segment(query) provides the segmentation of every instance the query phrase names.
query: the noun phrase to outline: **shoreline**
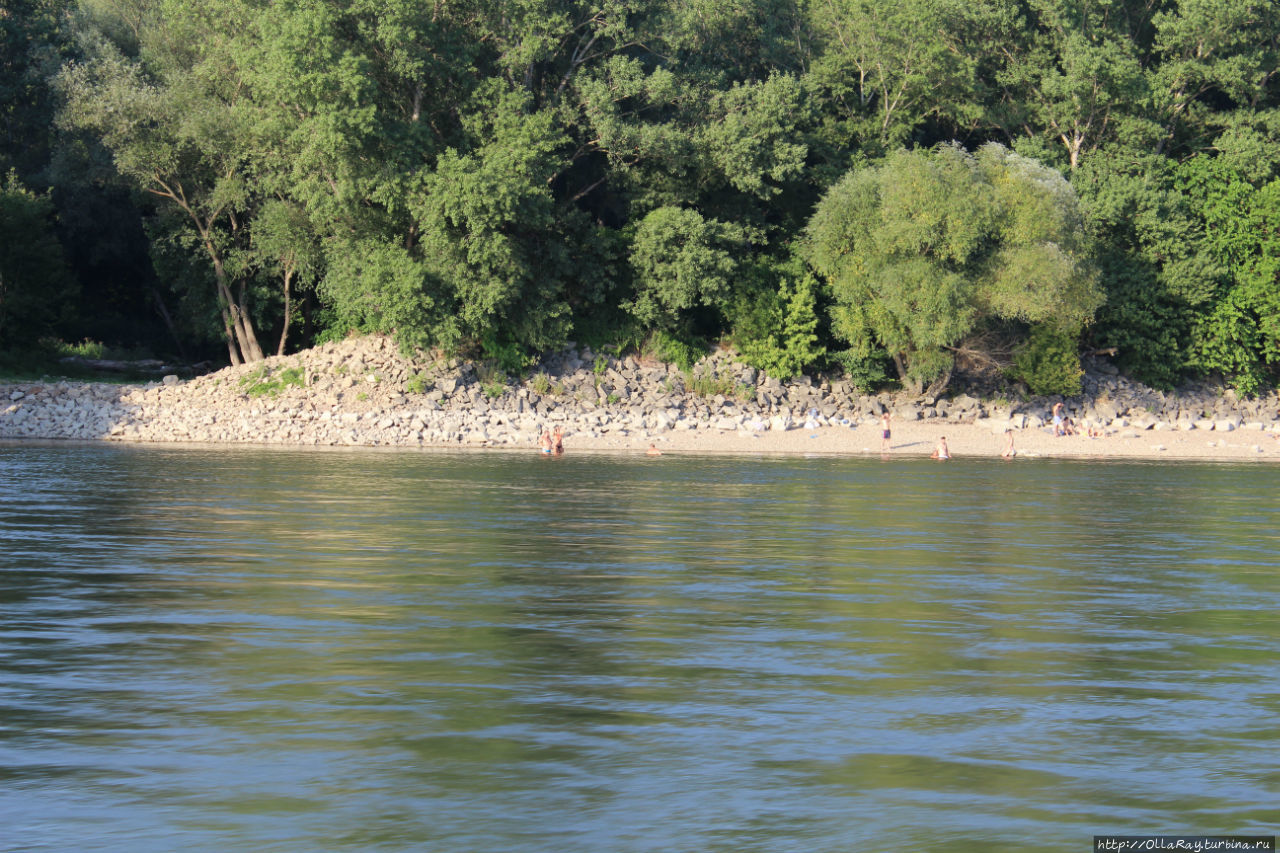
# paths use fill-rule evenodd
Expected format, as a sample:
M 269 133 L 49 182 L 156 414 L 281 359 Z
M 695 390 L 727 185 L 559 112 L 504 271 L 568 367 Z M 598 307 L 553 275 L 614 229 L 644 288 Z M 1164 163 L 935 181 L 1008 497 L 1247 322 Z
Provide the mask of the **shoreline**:
M 732 361 L 726 353 L 712 354 L 687 375 L 667 365 L 613 358 L 570 347 L 546 360 L 520 384 L 504 382 L 468 363 L 408 360 L 384 337 L 355 338 L 255 364 L 228 368 L 185 381 L 173 376 L 146 385 L 57 381 L 0 384 L 0 441 L 118 442 L 145 445 L 504 449 L 538 453 L 541 433 L 557 426 L 564 429 L 566 450 L 644 454 L 651 446 L 663 454 L 744 454 L 927 458 L 944 435 L 954 458 L 999 458 L 1011 433 L 1017 458 L 1103 460 L 1280 461 L 1280 400 L 1242 401 L 1203 389 L 1177 395 L 1159 393 L 1106 371 L 1086 376 L 1093 393 L 1070 399 L 984 400 L 963 394 L 932 400 L 901 394 L 862 395 L 839 381 L 801 377 L 784 384 Z M 1058 401 L 1082 429 L 1090 426 L 1100 437 L 1052 435 L 1049 411 Z M 891 450 L 881 454 L 880 416 L 891 412 Z

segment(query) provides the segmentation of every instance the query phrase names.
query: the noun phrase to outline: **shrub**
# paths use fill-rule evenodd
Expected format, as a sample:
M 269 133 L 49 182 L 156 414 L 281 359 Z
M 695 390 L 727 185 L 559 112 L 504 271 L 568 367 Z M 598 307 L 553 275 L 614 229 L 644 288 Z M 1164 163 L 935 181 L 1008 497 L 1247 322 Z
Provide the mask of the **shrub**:
M 1083 374 L 1074 336 L 1050 326 L 1039 326 L 1033 330 L 1028 340 L 1015 351 L 1013 376 L 1025 382 L 1033 394 L 1045 396 L 1050 395 L 1075 396 L 1081 394 L 1081 381 Z
M 685 373 L 691 371 L 695 363 L 706 355 L 708 349 L 705 343 L 692 342 L 680 339 L 668 332 L 660 330 L 650 335 L 643 350 L 646 354 L 665 363 L 674 364 Z

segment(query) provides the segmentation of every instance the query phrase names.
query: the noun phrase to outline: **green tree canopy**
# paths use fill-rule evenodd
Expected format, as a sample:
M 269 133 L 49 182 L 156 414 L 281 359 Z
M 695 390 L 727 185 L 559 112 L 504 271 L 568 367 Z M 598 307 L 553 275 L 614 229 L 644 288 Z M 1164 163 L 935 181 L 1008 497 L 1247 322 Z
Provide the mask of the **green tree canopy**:
M 54 330 L 63 313 L 71 309 L 75 288 L 61 249 L 53 233 L 53 205 L 49 200 L 24 188 L 18 181 L 15 173 L 11 172 L 0 186 L 0 351 L 28 345 Z
M 807 259 L 832 288 L 832 331 L 865 357 L 878 345 L 891 354 L 902 381 L 918 389 L 927 381 L 944 387 L 953 363 L 952 349 L 988 319 L 1006 319 L 1078 330 L 1090 320 L 1102 300 L 1074 192 L 1060 174 L 994 143 L 972 154 L 953 144 L 917 151 L 899 150 L 873 166 L 852 171 L 822 199 L 807 229 Z

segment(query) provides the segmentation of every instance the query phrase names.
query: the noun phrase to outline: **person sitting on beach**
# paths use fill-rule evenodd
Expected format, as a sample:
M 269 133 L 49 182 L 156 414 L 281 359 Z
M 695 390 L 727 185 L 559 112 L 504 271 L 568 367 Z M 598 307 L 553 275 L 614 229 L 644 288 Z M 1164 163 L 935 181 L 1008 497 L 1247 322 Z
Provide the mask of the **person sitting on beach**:
M 945 436 L 940 437 L 937 446 L 929 458 L 940 460 L 946 460 L 951 459 Z
M 1016 451 L 1014 448 L 1014 439 L 1012 430 L 1006 428 L 1005 432 L 1006 440 L 1005 445 L 1000 455 L 1003 458 L 1012 458 L 1016 455 Z

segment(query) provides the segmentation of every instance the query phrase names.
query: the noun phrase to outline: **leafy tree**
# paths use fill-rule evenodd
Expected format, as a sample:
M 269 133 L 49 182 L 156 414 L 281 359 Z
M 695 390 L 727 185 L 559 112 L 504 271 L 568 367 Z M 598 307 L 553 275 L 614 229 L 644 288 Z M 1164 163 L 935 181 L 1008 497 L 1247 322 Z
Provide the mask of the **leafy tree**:
M 1168 387 L 1179 381 L 1188 364 L 1189 328 L 1194 314 L 1212 301 L 1225 272 L 1206 246 L 1204 226 L 1187 195 L 1177 189 L 1175 165 L 1160 156 L 1117 148 L 1087 156 L 1071 180 L 1079 193 L 1088 228 L 1101 246 L 1101 284 L 1108 299 L 1092 335 L 1100 346 L 1117 348 L 1119 365 L 1154 385 Z
M 567 141 L 549 111 L 529 112 L 527 95 L 507 91 L 497 96 L 487 115 L 478 112 L 471 135 L 476 141 L 467 153 L 446 150 L 437 161 L 435 169 L 422 174 L 421 185 L 409 204 L 420 229 L 420 244 L 427 269 L 443 285 L 454 306 L 447 327 L 439 337 L 452 346 L 469 339 L 475 342 L 501 329 L 509 331 L 519 344 L 535 349 L 548 348 L 565 339 L 571 309 L 564 296 L 578 264 L 589 265 L 592 259 L 574 255 L 548 183 L 561 164 L 560 153 Z
M 1050 325 L 1042 325 L 1033 328 L 1028 338 L 1014 353 L 1014 368 L 1012 374 L 1025 382 L 1032 394 L 1072 396 L 1080 394 L 1083 374 L 1078 353 L 1076 336 Z
M 642 323 L 662 328 L 674 328 L 691 322 L 691 311 L 700 307 L 715 307 L 731 293 L 739 265 L 736 255 L 745 244 L 746 236 L 742 229 L 731 224 L 707 219 L 695 210 L 664 206 L 652 212 L 637 225 L 631 253 L 631 263 L 637 286 L 637 298 L 629 308 Z
M 19 183 L 14 172 L 10 172 L 0 190 L 0 348 L 8 350 L 30 346 L 42 336 L 50 333 L 69 308 L 75 289 L 60 246 L 53 233 L 53 205 L 49 200 L 26 189 Z
M 292 319 L 293 291 L 296 283 L 315 283 L 323 266 L 323 251 L 312 223 L 299 205 L 282 200 L 274 199 L 264 203 L 255 216 L 251 231 L 253 247 L 261 265 L 276 272 L 280 279 L 283 308 L 282 327 L 276 354 L 283 356 Z
M 327 298 L 333 318 L 331 329 L 344 331 L 352 329 L 364 332 L 398 333 L 403 343 L 412 346 L 426 346 L 434 342 L 428 332 L 438 325 L 441 310 L 430 294 L 429 276 L 423 262 L 397 242 L 374 236 L 332 242 L 329 247 L 326 275 L 319 284 L 320 293 Z
M 113 156 L 117 169 L 139 189 L 180 211 L 212 268 L 225 340 L 233 364 L 263 358 L 248 303 L 249 283 L 237 266 L 236 251 L 245 249 L 247 233 L 241 227 L 251 203 L 253 190 L 246 168 L 250 153 L 259 141 L 252 128 L 251 106 L 239 97 L 235 83 L 216 55 L 203 61 L 185 54 L 198 39 L 182 28 L 197 26 L 199 7 L 188 5 L 169 9 L 174 31 L 143 34 L 153 39 L 149 62 L 133 62 L 102 41 L 98 45 L 98 55 L 86 64 L 68 67 L 60 79 L 67 105 L 61 119 L 68 128 L 95 132 Z M 165 35 L 178 40 L 180 48 L 160 38 Z
M 984 322 L 997 319 L 1054 325 L 1074 333 L 1087 323 L 1102 300 L 1074 192 L 1058 173 L 993 143 L 972 154 L 950 144 L 925 151 L 898 151 L 875 165 L 851 172 L 824 197 L 808 227 L 808 260 L 833 289 L 833 333 L 852 344 L 853 356 L 866 359 L 878 345 L 888 351 L 903 382 L 917 390 L 932 381 L 931 393 L 942 389 L 950 377 L 954 348 Z
M 874 154 L 889 151 L 910 141 L 918 130 L 932 119 L 942 119 L 957 127 L 973 127 L 980 115 L 978 58 L 967 38 L 975 7 L 973 3 L 954 0 L 914 0 L 887 4 L 872 0 L 825 0 L 808 5 L 808 26 L 818 46 L 806 80 L 824 113 L 824 134 L 835 144 L 863 147 Z
M 54 97 L 48 81 L 72 50 L 67 18 L 71 4 L 66 0 L 7 0 L 0 10 L 0 175 L 14 167 L 22 178 L 32 179 L 47 166 L 52 142 L 52 121 L 55 109 Z
M 1009 40 L 1002 49 L 1006 56 L 994 76 L 1003 96 L 989 113 L 1011 140 L 1028 135 L 1056 146 L 1071 169 L 1077 168 L 1083 155 L 1098 149 L 1124 132 L 1130 134 L 1141 132 L 1139 106 L 1146 100 L 1149 82 L 1144 72 L 1140 43 L 1135 37 L 1145 23 L 1130 16 L 1129 4 L 1092 0 L 1083 3 L 1066 0 L 1042 0 L 1027 6 L 1023 37 Z M 1147 122 L 1146 133 L 1151 138 L 1157 131 Z
M 1195 368 L 1231 376 L 1241 391 L 1250 395 L 1274 379 L 1280 360 L 1280 180 L 1272 176 L 1275 170 L 1259 169 L 1256 164 L 1245 173 L 1237 170 L 1230 158 L 1196 157 L 1179 167 L 1179 178 L 1204 219 L 1205 245 L 1227 272 L 1225 279 L 1192 321 L 1190 361 Z
M 1231 120 L 1230 113 L 1256 111 L 1275 104 L 1268 91 L 1280 60 L 1280 8 L 1265 0 L 1183 0 L 1153 13 L 1154 49 L 1158 59 L 1149 72 L 1155 119 L 1162 130 L 1155 149 L 1157 153 L 1201 150 Z

